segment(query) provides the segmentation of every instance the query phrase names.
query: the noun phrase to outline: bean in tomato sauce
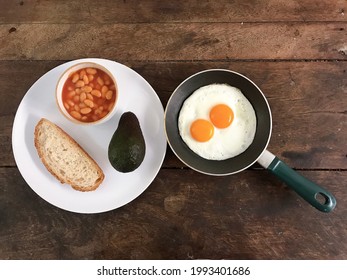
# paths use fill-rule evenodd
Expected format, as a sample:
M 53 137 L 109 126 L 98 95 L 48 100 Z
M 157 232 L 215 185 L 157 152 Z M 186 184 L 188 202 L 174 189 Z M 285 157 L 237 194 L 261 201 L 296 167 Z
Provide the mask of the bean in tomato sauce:
M 114 107 L 117 93 L 115 83 L 109 75 L 101 69 L 88 67 L 90 68 L 83 68 L 71 74 L 66 81 L 63 87 L 62 96 L 62 100 L 65 108 L 70 115 L 77 120 L 84 122 L 95 122 L 105 117 L 112 109 Z

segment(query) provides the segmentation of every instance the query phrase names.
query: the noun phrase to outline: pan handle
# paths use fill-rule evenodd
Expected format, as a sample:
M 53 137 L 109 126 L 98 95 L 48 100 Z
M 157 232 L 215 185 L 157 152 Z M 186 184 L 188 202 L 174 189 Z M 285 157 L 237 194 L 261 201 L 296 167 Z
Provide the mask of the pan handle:
M 258 161 L 262 166 L 266 168 L 272 173 L 284 182 L 298 194 L 304 199 L 317 209 L 323 212 L 330 212 L 335 208 L 336 204 L 336 200 L 334 196 L 329 192 L 327 190 L 299 174 L 278 158 L 267 150 L 266 149 Z

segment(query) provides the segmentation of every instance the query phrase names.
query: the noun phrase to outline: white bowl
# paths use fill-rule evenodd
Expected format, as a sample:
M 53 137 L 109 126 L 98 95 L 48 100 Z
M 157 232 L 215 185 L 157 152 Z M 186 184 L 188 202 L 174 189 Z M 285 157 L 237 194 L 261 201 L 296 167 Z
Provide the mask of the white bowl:
M 104 123 L 108 120 L 115 114 L 117 106 L 116 107 L 119 93 L 117 86 L 116 80 L 113 74 L 107 68 L 100 64 L 93 62 L 80 62 L 68 68 L 61 76 L 58 81 L 56 88 L 56 99 L 59 109 L 64 116 L 71 121 L 78 124 L 87 125 L 92 125 Z M 71 77 L 71 75 L 84 68 L 94 68 L 99 69 L 106 73 L 110 77 L 114 83 L 115 87 L 114 91 L 115 97 L 114 105 L 113 106 L 106 115 L 99 119 L 95 121 L 89 121 L 89 122 L 77 119 L 72 116 L 65 107 L 62 98 L 63 88 L 67 79 Z

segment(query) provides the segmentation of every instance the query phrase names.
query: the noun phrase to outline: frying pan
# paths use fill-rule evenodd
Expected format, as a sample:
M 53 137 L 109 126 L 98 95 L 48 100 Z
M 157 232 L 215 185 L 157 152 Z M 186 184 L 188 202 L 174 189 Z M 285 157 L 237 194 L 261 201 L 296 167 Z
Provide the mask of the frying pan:
M 248 78 L 241 74 L 236 72 L 224 69 L 211 69 L 196 73 L 185 80 L 174 90 L 169 100 L 165 110 L 165 129 L 167 138 L 169 145 L 177 157 L 187 166 L 201 173 L 218 176 L 235 174 L 246 169 L 257 162 L 284 182 L 306 201 L 319 210 L 323 212 L 330 212 L 336 205 L 336 200 L 334 196 L 325 189 L 299 174 L 270 152 L 266 150 L 271 136 L 272 126 L 272 118 L 270 108 L 266 98 L 258 86 Z M 257 119 L 256 133 L 253 141 L 246 151 L 235 157 L 224 160 L 208 160 L 201 157 L 194 153 L 185 143 L 180 136 L 178 128 L 178 118 L 180 110 L 184 102 L 194 91 L 203 86 L 207 85 L 217 83 L 228 84 L 239 89 L 251 103 L 255 111 Z

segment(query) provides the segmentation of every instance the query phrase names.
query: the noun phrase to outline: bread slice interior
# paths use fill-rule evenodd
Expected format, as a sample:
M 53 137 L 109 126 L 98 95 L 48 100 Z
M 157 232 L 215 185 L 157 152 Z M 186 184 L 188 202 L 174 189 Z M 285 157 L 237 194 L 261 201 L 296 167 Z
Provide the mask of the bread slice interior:
M 70 185 L 75 189 L 81 191 L 92 191 L 99 187 L 104 178 L 104 173 L 95 161 L 90 156 L 74 139 L 58 126 L 52 122 L 44 118 L 42 118 L 35 127 L 34 140 L 37 151 L 40 158 L 47 169 L 53 175 L 62 183 L 66 183 Z

